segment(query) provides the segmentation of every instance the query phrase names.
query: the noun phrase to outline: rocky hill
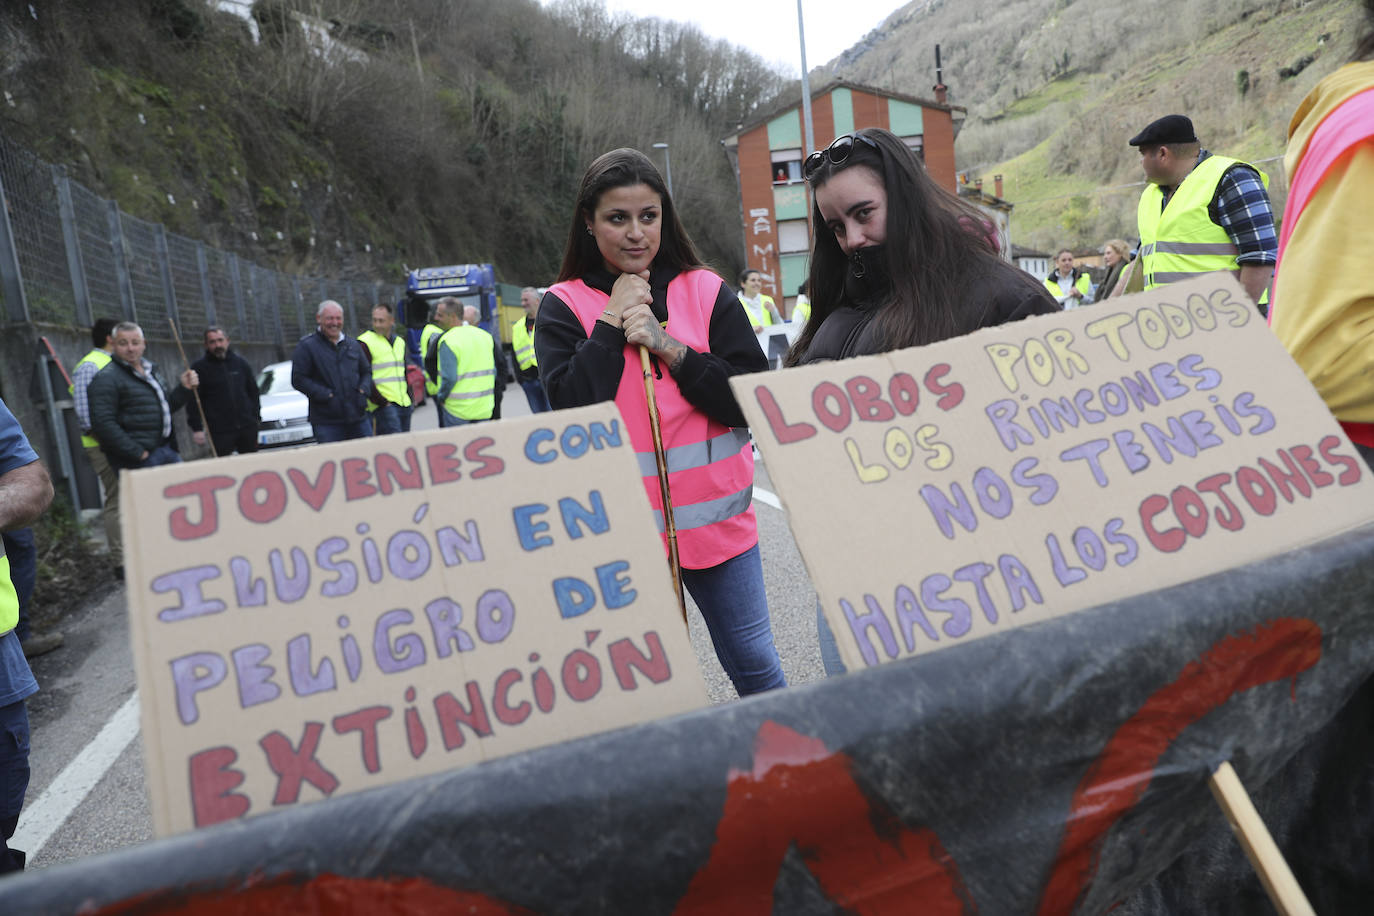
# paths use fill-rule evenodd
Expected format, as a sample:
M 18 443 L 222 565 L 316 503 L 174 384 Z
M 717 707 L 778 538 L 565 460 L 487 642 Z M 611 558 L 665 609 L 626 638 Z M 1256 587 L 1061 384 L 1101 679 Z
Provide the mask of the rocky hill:
M 830 74 L 926 96 L 934 79 L 934 44 L 939 43 L 951 102 L 969 110 L 955 148 L 960 168 L 975 176 L 1005 175 L 1004 196 L 1017 205 L 1012 218 L 1014 242 L 1042 249 L 1097 246 L 1108 237 L 1134 235 L 1134 209 L 1142 181 L 1137 156 L 1125 141 L 1153 118 L 1172 112 L 1188 113 L 1206 147 L 1254 161 L 1271 174 L 1275 199 L 1281 207 L 1285 185 L 1281 162 L 1288 120 L 1297 103 L 1316 81 L 1346 61 L 1361 19 L 1356 0 L 1159 0 L 1146 4 L 1112 0 L 914 0 L 825 68 Z

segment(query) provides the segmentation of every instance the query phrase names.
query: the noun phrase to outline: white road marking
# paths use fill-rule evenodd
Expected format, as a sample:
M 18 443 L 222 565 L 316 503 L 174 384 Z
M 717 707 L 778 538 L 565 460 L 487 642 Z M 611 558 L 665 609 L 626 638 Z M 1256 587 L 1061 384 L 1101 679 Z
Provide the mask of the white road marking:
M 136 690 L 109 720 L 97 735 L 52 781 L 33 804 L 24 806 L 17 830 L 10 844 L 14 848 L 25 850 L 31 861 L 99 782 L 140 731 L 138 694 Z
M 777 496 L 771 492 L 755 486 L 753 489 L 753 499 L 756 500 L 781 511 L 782 507 Z

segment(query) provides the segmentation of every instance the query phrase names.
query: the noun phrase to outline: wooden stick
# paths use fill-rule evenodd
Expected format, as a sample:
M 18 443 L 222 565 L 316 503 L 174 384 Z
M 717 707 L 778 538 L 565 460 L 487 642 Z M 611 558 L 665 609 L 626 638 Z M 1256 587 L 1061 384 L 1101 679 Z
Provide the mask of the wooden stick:
M 665 529 L 668 545 L 670 566 L 672 579 L 684 625 L 688 624 L 687 619 L 674 516 L 669 484 L 665 450 L 663 445 L 660 421 L 653 382 L 650 354 L 646 346 L 639 347 L 650 424 L 658 471 Z
M 1209 786 L 1280 916 L 1315 916 L 1315 912 L 1295 878 L 1229 761 L 1223 761 L 1209 779 Z
M 210 433 L 209 426 L 198 391 L 198 387 L 193 387 L 192 390 L 197 408 L 211 453 L 214 458 L 218 457 L 213 441 L 213 437 Z M 172 333 L 185 367 L 189 371 L 190 367 L 174 321 L 170 315 L 168 318 Z

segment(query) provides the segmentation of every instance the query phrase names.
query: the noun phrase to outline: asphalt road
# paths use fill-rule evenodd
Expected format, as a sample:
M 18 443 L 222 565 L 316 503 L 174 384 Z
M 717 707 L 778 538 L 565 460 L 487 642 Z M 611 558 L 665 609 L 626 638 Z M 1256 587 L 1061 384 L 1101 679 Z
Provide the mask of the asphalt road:
M 13 846 L 30 851 L 30 868 L 42 868 L 146 842 L 155 837 L 144 780 L 143 748 L 137 732 L 137 704 L 124 588 L 114 586 L 102 599 L 73 612 L 58 624 L 67 639 L 63 648 L 32 661 L 42 689 L 29 703 L 32 736 L 31 782 Z M 776 504 L 765 469 L 758 464 L 755 505 L 775 640 L 789 684 L 801 684 L 823 678 L 816 633 L 816 596 L 783 514 Z M 689 625 L 692 641 L 712 703 L 735 700 L 736 693 L 717 661 L 702 620 L 689 599 Z M 529 415 L 522 390 L 513 383 L 503 400 L 503 417 Z M 416 412 L 414 429 L 434 429 L 434 409 L 427 403 Z

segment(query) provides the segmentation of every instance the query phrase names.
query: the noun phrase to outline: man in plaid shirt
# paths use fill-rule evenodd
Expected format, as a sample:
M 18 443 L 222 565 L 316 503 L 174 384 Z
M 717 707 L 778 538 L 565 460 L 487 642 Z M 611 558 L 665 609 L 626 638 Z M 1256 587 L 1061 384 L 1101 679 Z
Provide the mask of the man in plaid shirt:
M 1264 175 L 1249 163 L 1213 154 L 1201 147 L 1189 118 L 1172 114 L 1153 122 L 1128 142 L 1138 148 L 1147 182 L 1138 210 L 1146 290 L 1198 274 L 1221 269 L 1234 271 L 1247 292 L 1263 309 L 1277 256 L 1277 235 Z

